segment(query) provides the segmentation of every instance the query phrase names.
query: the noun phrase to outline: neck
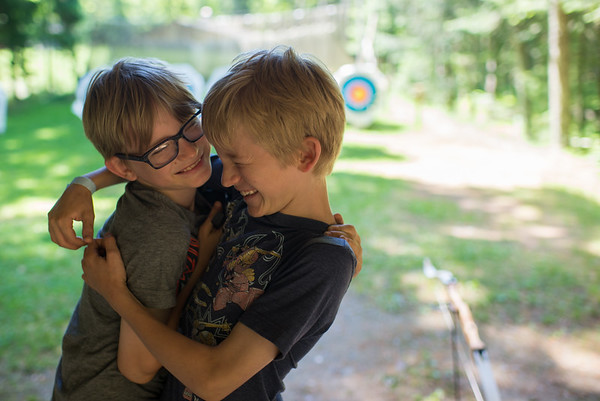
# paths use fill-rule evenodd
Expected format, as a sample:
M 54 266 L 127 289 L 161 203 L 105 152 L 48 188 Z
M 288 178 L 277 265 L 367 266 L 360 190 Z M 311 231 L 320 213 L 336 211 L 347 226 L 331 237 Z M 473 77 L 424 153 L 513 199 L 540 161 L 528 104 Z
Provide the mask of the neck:
M 305 217 L 324 222 L 328 224 L 334 224 L 335 220 L 330 206 L 329 201 L 325 177 L 321 177 L 312 182 L 312 184 L 301 193 L 307 194 L 302 201 L 302 206 L 301 217 Z
M 171 199 L 172 201 L 181 206 L 192 211 L 194 210 L 196 190 L 196 188 L 177 188 L 173 189 L 165 187 L 158 188 L 138 178 L 138 182 L 159 192 Z
M 184 190 L 171 190 L 173 191 L 165 190 L 161 190 L 160 192 L 167 196 L 177 204 L 187 209 L 192 211 L 194 210 L 195 202 L 196 189 L 186 189 Z

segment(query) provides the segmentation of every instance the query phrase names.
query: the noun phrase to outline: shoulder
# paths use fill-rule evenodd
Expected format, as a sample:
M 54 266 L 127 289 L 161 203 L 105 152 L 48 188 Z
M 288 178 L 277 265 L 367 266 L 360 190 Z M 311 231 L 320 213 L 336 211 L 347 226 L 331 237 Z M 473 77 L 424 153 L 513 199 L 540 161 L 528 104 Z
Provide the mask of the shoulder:
M 187 216 L 168 201 L 164 195 L 158 194 L 153 190 L 138 190 L 134 189 L 125 193 L 118 202 L 115 212 L 106 231 L 114 235 L 119 243 L 119 247 L 135 246 L 137 252 L 152 252 L 172 248 L 177 249 L 181 247 L 177 244 L 187 243 L 191 234 Z
M 303 247 L 303 249 L 308 251 L 309 253 L 320 252 L 326 251 L 334 253 L 339 256 L 342 255 L 346 255 L 351 258 L 355 259 L 354 254 L 349 244 L 344 239 L 340 238 L 322 235 L 317 237 L 311 238 L 306 241 Z
M 169 223 L 171 220 L 175 225 L 181 220 L 185 220 L 186 216 L 182 208 L 165 195 L 152 188 L 146 186 L 137 182 L 131 182 L 127 184 L 125 192 L 120 198 L 115 209 L 115 217 L 125 222 L 129 222 L 144 225 L 148 224 L 153 225 Z
M 334 276 L 338 278 L 347 278 L 349 283 L 354 273 L 357 262 L 355 255 L 348 243 L 342 239 L 323 235 L 308 239 L 300 249 L 295 259 L 299 262 L 295 265 L 304 265 L 311 269 L 318 269 L 320 275 L 330 276 Z

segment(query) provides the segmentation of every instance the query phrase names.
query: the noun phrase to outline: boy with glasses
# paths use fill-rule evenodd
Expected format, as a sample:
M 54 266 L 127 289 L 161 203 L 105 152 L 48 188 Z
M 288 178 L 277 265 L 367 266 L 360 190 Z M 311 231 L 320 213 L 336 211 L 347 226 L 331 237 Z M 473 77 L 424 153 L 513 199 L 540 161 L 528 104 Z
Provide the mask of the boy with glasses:
M 209 91 L 204 104 L 203 127 L 222 160 L 221 184 L 230 188 L 231 201 L 226 208 L 225 231 L 214 258 L 201 280 L 194 288 L 185 308 L 178 332 L 174 332 L 144 311 L 133 293 L 126 287 L 126 275 L 119 252 L 112 237 L 92 242 L 83 255 L 84 278 L 107 299 L 131 326 L 170 374 L 162 400 L 272 400 L 281 398 L 284 377 L 330 327 L 351 279 L 360 269 L 360 239 L 351 226 L 329 226 L 342 221 L 332 214 L 327 197 L 326 180 L 340 151 L 345 126 L 344 103 L 339 88 L 329 72 L 315 60 L 299 56 L 290 47 L 244 55 Z M 72 218 L 52 213 L 50 224 L 51 231 L 67 232 L 73 240 L 72 230 L 57 227 L 57 220 Z M 346 238 L 356 252 L 345 241 L 323 235 L 332 231 L 331 235 Z M 87 213 L 80 209 L 74 216 Z
M 154 60 L 122 59 L 112 67 L 95 75 L 88 89 L 82 117 L 85 134 L 105 159 L 106 168 L 116 176 L 129 182 L 112 215 L 105 223 L 100 235 L 108 232 L 116 238 L 127 270 L 127 285 L 155 320 L 166 322 L 176 304 L 176 295 L 196 268 L 196 277 L 206 265 L 221 233 L 213 228 L 209 219 L 201 228 L 202 238 L 196 239 L 200 224 L 218 211 L 218 205 L 211 210 L 211 202 L 198 190 L 211 176 L 210 146 L 203 134 L 201 122 L 201 106 L 188 91 L 184 83 L 163 64 Z M 158 398 L 163 387 L 165 372 L 140 385 L 127 379 L 124 374 L 133 379 L 148 371 L 156 373 L 160 367 L 133 331 L 98 293 L 84 284 L 81 296 L 63 338 L 61 360 L 57 368 L 52 400 L 141 400 Z M 71 187 L 88 186 L 91 182 L 79 177 Z

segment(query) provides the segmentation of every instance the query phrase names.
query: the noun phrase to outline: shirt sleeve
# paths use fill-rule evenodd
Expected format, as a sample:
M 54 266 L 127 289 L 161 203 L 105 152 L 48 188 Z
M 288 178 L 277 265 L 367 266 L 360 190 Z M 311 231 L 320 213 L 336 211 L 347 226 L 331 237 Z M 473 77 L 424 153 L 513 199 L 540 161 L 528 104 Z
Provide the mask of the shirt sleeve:
M 177 283 L 184 269 L 187 255 L 187 250 L 190 244 L 191 235 L 184 225 L 172 225 L 162 217 L 153 219 L 145 219 L 137 224 L 132 224 L 123 230 L 117 238 L 127 273 L 127 284 L 130 290 L 143 305 L 150 308 L 167 309 L 174 307 L 176 300 Z

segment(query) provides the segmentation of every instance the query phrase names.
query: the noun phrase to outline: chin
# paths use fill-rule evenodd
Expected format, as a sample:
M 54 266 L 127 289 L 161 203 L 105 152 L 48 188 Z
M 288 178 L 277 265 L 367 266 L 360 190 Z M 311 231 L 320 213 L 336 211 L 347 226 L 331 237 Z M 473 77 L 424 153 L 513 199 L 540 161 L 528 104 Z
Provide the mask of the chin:
M 257 218 L 262 217 L 266 215 L 266 213 L 262 212 L 260 209 L 251 207 L 247 205 L 248 206 L 247 208 L 248 214 L 252 217 Z
M 209 179 L 211 175 L 211 170 L 209 169 L 206 171 L 198 172 L 198 173 L 194 178 L 194 182 L 196 187 L 199 187 L 205 184 Z

